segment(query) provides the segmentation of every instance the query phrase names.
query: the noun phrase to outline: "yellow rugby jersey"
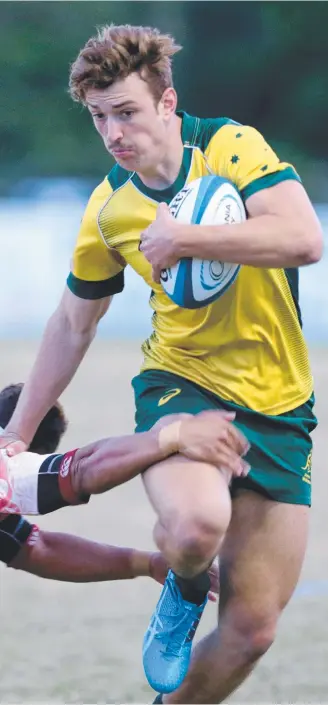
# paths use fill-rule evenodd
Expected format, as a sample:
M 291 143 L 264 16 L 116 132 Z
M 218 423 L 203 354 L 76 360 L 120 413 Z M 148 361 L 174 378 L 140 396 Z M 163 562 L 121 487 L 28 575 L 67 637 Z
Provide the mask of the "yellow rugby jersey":
M 158 203 L 164 200 L 168 203 L 185 184 L 203 175 L 214 173 L 232 181 L 239 190 L 244 202 L 254 193 L 288 179 L 300 179 L 291 165 L 281 162 L 258 131 L 251 127 L 241 125 L 227 118 L 202 119 L 178 112 L 182 120 L 183 159 L 178 177 L 170 187 L 159 191 L 146 187 L 136 173 L 127 171 L 117 165 L 94 191 L 85 212 L 74 253 L 72 270 L 67 281 L 72 292 L 83 298 L 99 298 L 120 292 L 124 286 L 124 267 L 129 264 L 151 287 L 150 305 L 153 310 L 153 333 L 143 346 L 144 360 L 142 369 L 162 369 L 183 376 L 226 399 L 260 412 L 273 415 L 288 411 L 304 403 L 312 394 L 312 379 L 306 345 L 303 337 L 298 299 L 298 269 L 263 269 L 242 265 L 236 280 L 220 299 L 201 309 L 189 310 L 178 307 L 167 297 L 161 286 L 152 281 L 150 265 L 138 248 L 141 232 L 154 220 Z

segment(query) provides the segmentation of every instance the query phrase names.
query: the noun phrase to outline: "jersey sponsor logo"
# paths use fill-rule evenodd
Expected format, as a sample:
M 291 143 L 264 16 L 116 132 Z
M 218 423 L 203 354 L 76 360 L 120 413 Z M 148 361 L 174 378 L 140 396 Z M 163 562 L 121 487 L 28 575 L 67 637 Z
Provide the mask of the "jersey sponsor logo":
M 313 451 L 311 450 L 308 455 L 306 461 L 305 466 L 301 468 L 301 469 L 305 471 L 302 478 L 303 482 L 307 483 L 307 484 L 311 485 L 312 477 L 312 455 Z
M 66 456 L 63 460 L 61 464 L 59 472 L 61 477 L 64 478 L 68 475 L 70 467 L 73 457 L 71 454 L 70 456 Z
M 169 401 L 176 396 L 181 393 L 182 390 L 179 388 L 175 388 L 168 390 L 161 398 L 158 403 L 158 406 L 161 406 L 165 404 Z

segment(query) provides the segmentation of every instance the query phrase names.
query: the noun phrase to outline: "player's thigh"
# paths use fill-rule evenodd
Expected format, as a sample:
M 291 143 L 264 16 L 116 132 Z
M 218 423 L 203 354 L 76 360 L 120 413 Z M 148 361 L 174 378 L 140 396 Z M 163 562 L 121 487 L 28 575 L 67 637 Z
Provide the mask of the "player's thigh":
M 153 466 L 143 473 L 143 482 L 150 501 L 162 525 L 169 530 L 173 527 L 188 522 L 213 528 L 218 531 L 225 530 L 229 522 L 231 514 L 231 505 L 230 492 L 225 477 L 217 468 L 209 464 L 190 460 L 179 455 L 175 455 Z
M 178 523 L 195 522 L 201 523 L 206 521 L 208 525 L 218 526 L 227 522 L 230 516 L 231 506 L 230 496 L 226 481 L 218 469 L 209 464 L 188 460 L 178 454 L 153 466 L 143 473 L 143 482 L 150 501 L 162 525 L 169 529 Z M 202 411 L 217 408 L 217 400 L 209 398 L 205 391 L 182 377 L 160 370 L 149 370 L 134 378 L 133 383 L 135 395 L 137 432 L 147 430 L 160 420 L 165 423 L 166 416 L 178 413 L 196 414 Z
M 228 609 L 234 616 L 236 620 L 240 619 L 246 628 L 252 628 L 257 623 L 270 622 L 274 624 L 291 597 L 298 581 L 304 558 L 308 538 L 309 507 L 304 505 L 281 503 L 266 498 L 255 492 L 242 490 L 234 498 L 232 504 L 232 518 L 220 554 L 220 613 L 222 614 Z

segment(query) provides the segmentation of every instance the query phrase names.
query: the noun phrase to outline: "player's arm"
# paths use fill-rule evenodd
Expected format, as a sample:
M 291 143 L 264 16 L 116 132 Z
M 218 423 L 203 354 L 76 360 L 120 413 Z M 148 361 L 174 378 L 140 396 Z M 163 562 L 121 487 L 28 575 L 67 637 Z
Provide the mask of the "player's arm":
M 37 526 L 32 525 L 19 515 L 0 515 L 0 560 L 10 567 L 44 578 L 69 582 L 93 582 L 130 579 L 141 576 L 148 576 L 160 583 L 164 583 L 168 568 L 166 561 L 160 553 L 107 545 L 66 534 L 42 531 Z M 217 566 L 213 565 L 210 570 L 211 588 L 209 597 L 213 602 L 219 590 L 219 576 Z
M 157 218 L 142 235 L 140 248 L 153 266 L 155 279 L 159 282 L 161 268 L 169 267 L 183 257 L 194 257 L 217 260 L 260 267 L 296 267 L 318 261 L 322 255 L 323 237 L 319 221 L 296 172 L 290 165 L 281 162 L 259 132 L 253 128 L 229 125 L 219 130 L 210 142 L 208 157 L 214 172 L 232 181 L 240 192 L 247 210 L 248 219 L 242 223 L 216 226 L 186 225 L 176 222 L 165 205 L 159 205 Z
M 0 498 L 0 509 L 4 514 L 17 513 L 30 515 L 47 514 L 69 505 L 74 505 L 89 502 L 90 495 L 102 493 L 129 480 L 152 465 L 177 452 L 191 459 L 211 463 L 226 473 L 228 482 L 234 476 L 246 475 L 248 467 L 242 456 L 248 451 L 248 443 L 242 433 L 232 424 L 233 414 L 221 411 L 206 411 L 194 416 L 184 414 L 167 416 L 159 421 L 150 431 L 140 434 L 101 440 L 76 450 L 61 454 L 40 455 L 36 453 L 25 452 L 9 458 L 5 453 L 0 454 L 0 475 L 2 494 Z
M 274 186 L 259 191 L 250 196 L 245 203 L 249 219 L 241 223 L 219 226 L 181 226 L 179 248 L 179 258 L 187 256 L 218 260 L 259 267 L 296 267 L 317 262 L 322 254 L 323 240 L 321 227 L 318 218 L 302 185 L 294 180 L 286 180 Z
M 91 582 L 129 579 L 141 576 L 151 576 L 156 563 L 157 572 L 159 569 L 159 562 L 161 562 L 163 575 L 165 579 L 166 567 L 164 559 L 155 554 L 130 548 L 117 547 L 98 543 L 72 535 L 45 531 L 38 531 L 38 536 L 33 539 L 35 543 L 24 545 L 10 564 L 11 567 L 28 572 L 43 578 L 72 582 Z
M 42 531 L 19 514 L 0 514 L 0 560 L 10 567 L 28 572 L 44 578 L 66 581 L 79 582 L 84 582 L 128 579 L 143 575 L 152 577 L 160 582 L 164 582 L 167 570 L 167 565 L 161 554 L 128 548 L 116 547 L 87 540 L 73 535 Z
M 71 381 L 95 335 L 97 324 L 108 308 L 110 301 L 110 297 L 94 301 L 78 298 L 67 287 L 59 306 L 47 324 L 37 356 L 29 377 L 24 386 L 14 413 L 0 441 L 1 448 L 7 444 L 11 437 L 21 439 L 24 444 L 19 450 L 29 446 L 41 421 Z
M 168 417 L 148 432 L 122 437 L 100 440 L 76 451 L 71 464 L 68 478 L 71 483 L 75 496 L 82 497 L 105 492 L 127 481 L 174 453 L 180 453 L 192 459 L 211 463 L 220 468 L 224 467 L 229 475 L 237 476 L 246 474 L 248 467 L 242 457 L 248 449 L 248 441 L 231 422 L 233 415 L 219 411 L 207 411 L 194 416 L 182 415 L 173 418 Z M 64 483 L 66 477 L 60 482 Z
M 113 295 L 122 291 L 124 284 L 124 262 L 111 252 L 101 238 L 98 230 L 97 217 L 99 209 L 108 196 L 109 185 L 104 182 L 94 193 L 90 200 L 83 219 L 72 262 L 72 267 L 62 299 L 57 309 L 48 322 L 37 357 L 29 377 L 25 384 L 15 411 L 0 442 L 0 447 L 9 446 L 8 451 L 18 452 L 28 447 L 40 423 L 49 409 L 51 408 L 72 379 L 95 335 L 98 323 L 107 310 Z M 21 439 L 17 444 L 10 441 L 16 438 Z

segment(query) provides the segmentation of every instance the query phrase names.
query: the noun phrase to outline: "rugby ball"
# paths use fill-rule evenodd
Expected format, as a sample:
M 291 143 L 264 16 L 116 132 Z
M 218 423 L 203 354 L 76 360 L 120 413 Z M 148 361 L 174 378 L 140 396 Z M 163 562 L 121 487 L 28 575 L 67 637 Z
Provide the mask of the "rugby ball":
M 232 182 L 215 175 L 209 175 L 197 179 L 187 184 L 173 199 L 169 205 L 170 211 L 176 220 L 186 224 L 219 225 L 239 223 L 246 219 L 244 204 L 238 191 Z M 183 308 L 193 309 L 205 306 L 222 296 L 233 283 L 238 275 L 240 265 L 225 262 L 192 258 L 183 258 L 175 266 L 161 270 L 161 284 L 165 292 L 174 303 Z

